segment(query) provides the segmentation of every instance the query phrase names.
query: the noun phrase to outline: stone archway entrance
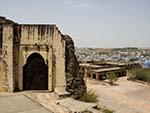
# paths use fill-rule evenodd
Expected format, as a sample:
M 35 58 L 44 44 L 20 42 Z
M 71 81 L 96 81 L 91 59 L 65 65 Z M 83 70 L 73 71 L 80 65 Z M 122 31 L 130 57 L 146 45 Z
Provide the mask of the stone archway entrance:
M 32 53 L 27 59 L 26 63 L 23 68 L 23 89 L 26 90 L 48 90 L 48 67 L 45 63 L 45 62 L 43 58 L 40 54 L 36 53 Z

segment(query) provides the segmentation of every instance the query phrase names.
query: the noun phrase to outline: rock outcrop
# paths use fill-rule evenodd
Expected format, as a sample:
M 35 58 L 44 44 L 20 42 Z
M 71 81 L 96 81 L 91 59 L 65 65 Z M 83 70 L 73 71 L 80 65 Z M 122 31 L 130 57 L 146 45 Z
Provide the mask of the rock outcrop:
M 63 37 L 66 42 L 66 50 L 65 54 L 66 60 L 66 71 L 65 69 L 66 75 L 66 90 L 71 93 L 71 94 L 74 98 L 78 98 L 79 97 L 88 91 L 87 90 L 83 77 L 84 76 L 80 73 L 79 68 L 79 64 L 75 55 L 75 50 L 74 43 L 70 36 L 66 35 Z

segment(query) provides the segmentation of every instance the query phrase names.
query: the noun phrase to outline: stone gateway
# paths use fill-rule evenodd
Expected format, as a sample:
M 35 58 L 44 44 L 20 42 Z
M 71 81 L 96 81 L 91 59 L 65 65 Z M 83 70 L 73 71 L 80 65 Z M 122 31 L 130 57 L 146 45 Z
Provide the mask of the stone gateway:
M 55 25 L 43 25 L 39 24 L 35 25 L 31 24 L 18 24 L 12 21 L 7 19 L 4 17 L 0 17 L 0 91 L 6 92 L 10 92 L 26 90 L 44 90 L 53 91 L 64 90 L 69 92 L 73 95 L 80 95 L 86 92 L 86 87 L 83 78 L 79 72 L 79 65 L 76 59 L 74 52 L 74 44 L 71 38 L 67 35 L 63 35 Z

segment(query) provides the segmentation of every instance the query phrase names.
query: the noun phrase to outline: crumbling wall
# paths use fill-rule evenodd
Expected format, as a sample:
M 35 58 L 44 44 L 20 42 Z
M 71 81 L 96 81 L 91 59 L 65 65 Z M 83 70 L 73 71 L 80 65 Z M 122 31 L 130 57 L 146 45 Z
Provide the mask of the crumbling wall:
M 64 89 L 65 91 L 65 84 L 66 86 L 65 77 L 65 53 L 64 55 L 65 51 L 65 43 L 63 39 L 62 41 L 61 33 L 57 27 L 55 27 L 54 31 L 53 44 L 52 42 L 53 46 L 52 44 L 53 48 L 53 52 L 54 56 L 53 55 L 55 62 L 54 60 L 55 64 L 55 72 L 53 73 L 57 74 L 55 76 L 55 90 L 57 92 L 56 90 L 60 90 Z
M 2 43 L 3 41 L 2 48 L 2 70 L 0 84 L 1 82 L 1 89 L 2 91 L 6 91 L 13 92 L 13 25 L 9 24 L 5 24 L 4 26 L 3 24 L 3 39 Z
M 80 73 L 79 68 L 79 64 L 75 55 L 75 51 L 74 44 L 73 40 L 67 35 L 66 34 L 63 38 L 66 42 L 66 52 L 65 50 L 66 64 L 65 62 L 66 66 L 65 65 L 66 69 L 65 67 L 66 77 L 66 90 L 71 93 L 71 95 L 75 98 L 77 98 L 84 94 L 84 93 L 88 91 L 87 90 L 83 77 L 84 76 Z
M 23 81 L 23 68 L 22 68 L 26 63 L 27 58 L 32 54 L 34 53 L 38 53 L 39 54 L 44 58 L 45 62 L 48 66 L 48 77 L 49 81 L 48 86 L 49 91 L 52 91 L 52 40 L 54 32 L 54 27 L 56 26 L 52 25 L 30 24 L 20 24 L 21 28 L 20 46 L 19 47 L 19 75 L 18 79 L 19 83 L 19 89 L 21 89 L 22 91 L 23 87 L 22 83 Z
M 13 26 L 13 74 L 14 80 L 13 78 L 14 84 L 14 91 L 19 91 L 19 49 L 20 41 L 21 33 L 21 29 L 20 25 L 16 24 Z
M 0 17 L 0 78 L 1 80 L 2 72 L 2 36 L 3 28 L 2 24 L 6 22 L 5 18 L 4 17 Z M 0 87 L 0 89 L 1 89 L 1 88 Z
M 73 40 L 68 36 L 67 35 L 63 36 L 61 32 L 59 30 L 55 25 L 29 25 L 17 24 L 12 21 L 7 19 L 4 17 L 0 17 L 0 91 L 6 91 L 22 90 L 23 88 L 23 73 L 23 67 L 25 63 L 28 56 L 34 52 L 37 52 L 42 55 L 48 65 L 49 70 L 48 71 L 49 86 L 49 91 L 59 90 L 59 88 L 61 92 L 66 86 L 66 90 L 71 93 L 71 95 L 75 97 L 76 98 L 80 96 L 84 93 L 86 92 L 86 86 L 84 82 L 83 77 L 80 73 L 79 70 L 79 65 L 75 55 L 75 52 Z
M 2 25 L 0 23 L 0 79 L 1 81 L 2 71 Z M 1 87 L 0 89 L 1 91 Z M 1 84 L 1 83 L 0 82 L 0 84 Z
M 2 24 L 0 24 L 0 57 L 2 54 L 2 31 L 3 29 Z
M 13 54 L 13 26 L 14 22 L 5 18 L 6 17 L 0 17 L 0 91 L 13 91 L 13 60 L 12 62 Z

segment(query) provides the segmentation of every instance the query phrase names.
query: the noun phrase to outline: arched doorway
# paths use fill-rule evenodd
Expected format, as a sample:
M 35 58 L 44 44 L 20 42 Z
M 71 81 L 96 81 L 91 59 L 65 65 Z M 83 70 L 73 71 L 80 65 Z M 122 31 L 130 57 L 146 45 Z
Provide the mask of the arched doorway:
M 48 88 L 48 67 L 45 63 L 44 59 L 43 58 L 40 54 L 36 53 L 34 53 L 30 55 L 27 59 L 26 63 L 23 68 L 23 89 L 26 90 L 47 90 Z

